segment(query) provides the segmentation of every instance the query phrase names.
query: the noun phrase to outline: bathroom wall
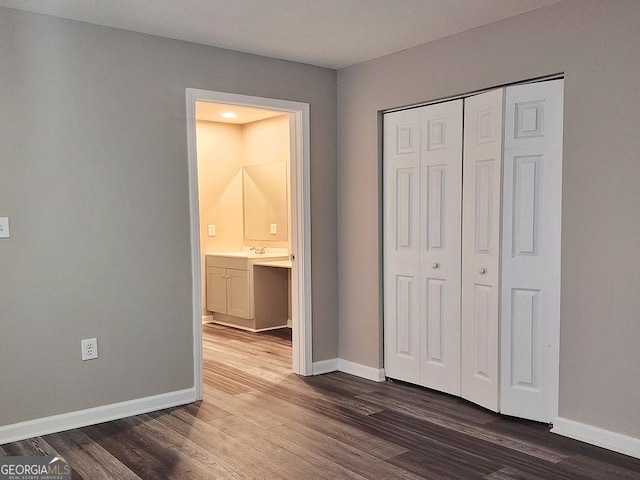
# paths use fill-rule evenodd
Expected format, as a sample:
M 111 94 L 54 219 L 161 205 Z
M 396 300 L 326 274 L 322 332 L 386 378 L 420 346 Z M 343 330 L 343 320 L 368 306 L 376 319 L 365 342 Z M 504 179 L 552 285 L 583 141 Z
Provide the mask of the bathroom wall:
M 198 178 L 200 217 L 201 247 L 202 254 L 218 251 L 231 251 L 241 249 L 243 236 L 242 186 L 243 146 L 242 136 L 243 126 L 218 122 L 198 121 L 196 127 L 197 138 Z M 207 225 L 216 225 L 216 237 L 208 237 Z
M 286 241 L 274 241 L 268 240 L 250 241 L 244 240 L 243 221 L 243 201 L 242 166 L 279 162 L 289 162 L 290 152 L 289 115 L 283 115 L 242 125 L 203 121 L 197 121 L 198 163 L 198 172 L 200 203 L 201 248 L 203 255 L 208 252 L 240 250 L 244 246 L 264 246 L 278 248 L 290 248 L 290 238 Z M 216 225 L 216 237 L 208 237 L 207 224 Z M 289 178 L 287 178 L 287 198 L 290 199 L 289 190 Z M 289 225 L 283 226 L 289 229 Z
M 290 155 L 290 147 L 289 114 L 282 115 L 243 125 L 243 160 L 245 165 L 287 161 Z
M 244 239 L 246 246 L 253 242 L 258 246 L 274 246 L 276 241 L 283 246 L 288 245 L 289 212 L 287 194 L 287 162 L 273 162 L 264 164 L 246 165 L 243 169 L 243 199 L 244 221 Z
M 265 246 L 275 248 L 290 248 L 290 235 L 287 241 L 271 241 L 267 240 L 253 241 L 244 239 L 243 213 L 243 166 L 277 162 L 286 162 L 290 157 L 289 115 L 283 115 L 242 125 L 221 122 L 197 121 L 196 127 L 197 135 L 199 210 L 203 286 L 205 279 L 204 256 L 208 253 L 241 250 L 243 246 Z M 212 238 L 208 234 L 208 225 L 216 225 L 216 235 Z M 203 315 L 208 315 L 206 308 L 206 290 L 203 288 Z M 288 192 L 289 180 L 287 177 L 287 198 L 291 198 Z
M 278 162 L 287 162 L 290 158 L 290 138 L 289 115 L 287 114 L 243 125 L 243 159 L 244 165 L 251 165 Z M 279 230 L 285 227 L 289 233 L 286 241 L 264 240 L 245 240 L 245 244 L 249 246 L 264 246 L 278 248 L 290 248 L 291 210 L 290 200 L 287 202 L 288 218 L 287 225 L 278 225 Z M 287 165 L 287 199 L 290 199 L 290 170 Z

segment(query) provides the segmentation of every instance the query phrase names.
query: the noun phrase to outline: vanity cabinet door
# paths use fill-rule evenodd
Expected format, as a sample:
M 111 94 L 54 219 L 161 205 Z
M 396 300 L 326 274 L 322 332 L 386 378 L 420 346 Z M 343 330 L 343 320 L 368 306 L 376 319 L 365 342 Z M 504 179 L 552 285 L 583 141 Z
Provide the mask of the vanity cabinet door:
M 250 319 L 249 284 L 249 278 L 248 271 L 243 270 L 227 269 L 226 272 L 227 280 L 226 303 L 228 315 Z
M 216 267 L 207 267 L 206 269 L 207 309 L 209 311 L 223 314 L 227 314 L 227 269 Z

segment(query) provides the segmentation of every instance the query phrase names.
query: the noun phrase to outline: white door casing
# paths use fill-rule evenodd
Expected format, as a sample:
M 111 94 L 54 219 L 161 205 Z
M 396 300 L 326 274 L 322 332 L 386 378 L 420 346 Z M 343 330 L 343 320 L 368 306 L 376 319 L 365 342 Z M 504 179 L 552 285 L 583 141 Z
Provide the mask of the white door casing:
M 454 101 L 427 106 L 421 109 L 421 144 L 420 253 L 420 330 L 421 356 L 420 384 L 451 394 L 460 395 L 460 306 L 461 258 L 462 140 L 463 100 Z
M 501 379 L 501 411 L 506 414 L 549 423 L 557 414 L 558 402 L 561 241 L 563 103 L 563 79 L 511 87 L 506 88 L 504 173 L 502 276 Z
M 202 289 L 199 212 L 198 197 L 196 131 L 196 102 L 202 101 L 254 107 L 275 110 L 290 114 L 291 148 L 290 181 L 291 203 L 291 251 L 293 263 L 292 272 L 292 311 L 293 335 L 292 348 L 293 352 L 292 367 L 295 374 L 312 375 L 312 294 L 311 285 L 310 160 L 310 149 L 309 104 L 285 100 L 190 88 L 186 88 L 186 97 L 188 162 L 192 280 L 193 352 L 194 387 L 197 399 L 203 399 L 202 306 Z
M 461 347 L 461 396 L 494 411 L 499 410 L 499 310 L 501 187 L 502 153 L 503 88 L 465 98 L 464 162 L 463 169 L 462 284 Z
M 460 393 L 460 241 L 462 138 L 462 99 L 388 114 L 384 118 L 384 186 L 385 370 L 387 376 L 454 394 Z

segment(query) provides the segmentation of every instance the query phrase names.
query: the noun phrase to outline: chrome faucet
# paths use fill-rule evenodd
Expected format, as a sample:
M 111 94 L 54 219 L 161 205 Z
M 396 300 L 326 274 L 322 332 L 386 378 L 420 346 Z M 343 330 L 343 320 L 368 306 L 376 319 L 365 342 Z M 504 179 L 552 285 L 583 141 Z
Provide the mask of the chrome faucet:
M 250 247 L 250 251 L 254 251 L 257 254 L 266 254 L 265 247 Z

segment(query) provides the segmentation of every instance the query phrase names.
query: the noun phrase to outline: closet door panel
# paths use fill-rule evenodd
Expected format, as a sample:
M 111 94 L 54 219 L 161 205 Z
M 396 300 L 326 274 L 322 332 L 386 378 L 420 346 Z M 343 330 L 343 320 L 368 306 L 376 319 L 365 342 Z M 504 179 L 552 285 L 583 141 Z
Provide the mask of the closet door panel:
M 501 411 L 507 414 L 550 423 L 557 414 L 559 355 L 561 208 L 562 163 L 563 80 L 531 84 L 506 88 L 504 178 L 502 277 L 501 374 Z
M 390 377 L 413 383 L 420 383 L 420 284 L 419 273 L 420 237 L 420 152 L 421 148 L 420 127 L 420 111 L 408 110 L 384 115 L 384 183 L 383 187 L 384 203 L 383 217 L 384 269 L 384 350 L 385 374 Z
M 462 169 L 462 99 L 420 108 L 422 137 L 421 164 L 421 184 L 420 255 L 419 259 L 421 292 L 420 299 L 420 333 L 421 355 L 420 384 L 435 389 L 456 395 L 460 395 L 460 343 L 461 221 Z
M 503 88 L 465 99 L 464 161 L 462 243 L 462 309 L 461 332 L 461 396 L 494 411 L 498 411 L 499 376 L 498 361 L 500 254 L 500 214 L 501 192 L 503 104 Z

